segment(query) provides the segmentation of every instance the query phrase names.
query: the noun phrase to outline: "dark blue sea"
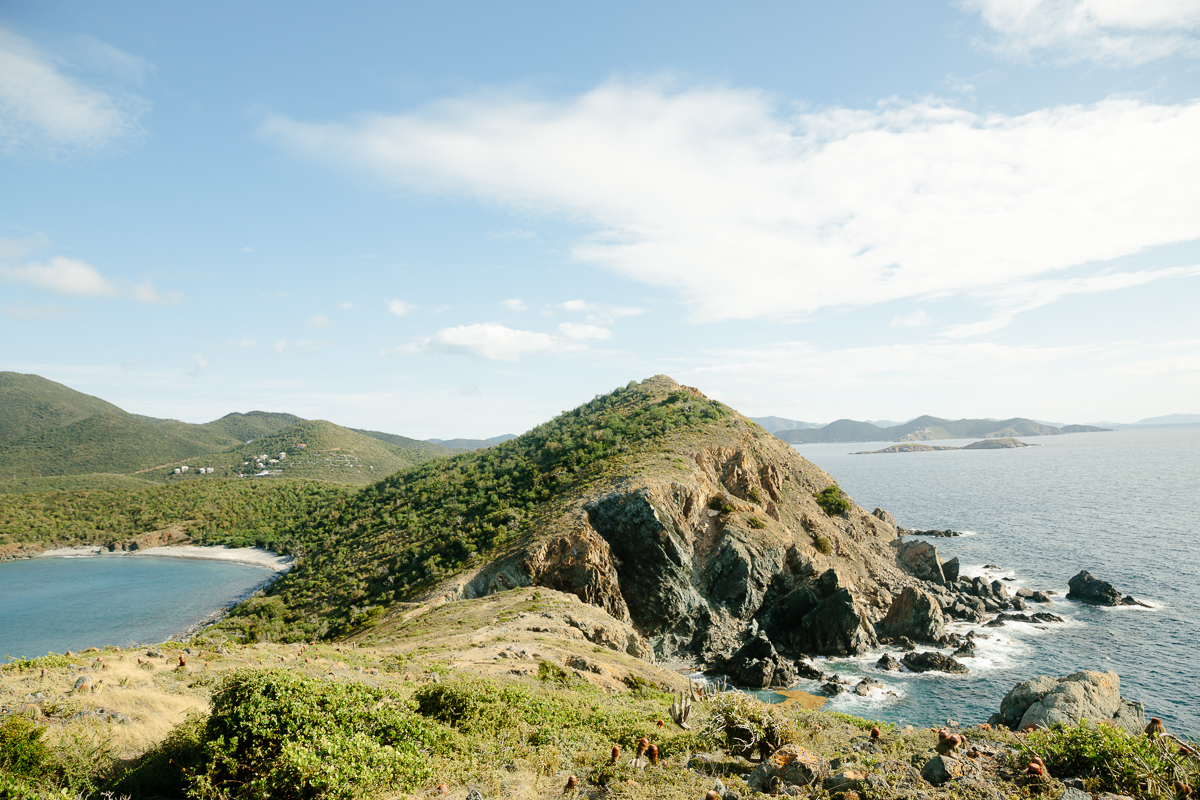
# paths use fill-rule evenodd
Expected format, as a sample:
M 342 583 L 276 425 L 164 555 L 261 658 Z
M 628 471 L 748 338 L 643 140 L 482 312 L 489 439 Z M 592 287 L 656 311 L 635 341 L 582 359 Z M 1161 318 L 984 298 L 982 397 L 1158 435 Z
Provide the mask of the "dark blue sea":
M 1005 450 L 979 450 L 853 455 L 856 451 L 880 449 L 891 443 L 797 445 L 798 452 L 830 473 L 861 507 L 890 510 L 904 528 L 963 531 L 963 537 L 930 539 L 945 560 L 958 556 L 966 574 L 1015 579 L 1006 585 L 1066 593 L 1068 580 L 1083 568 L 1154 607 L 1095 608 L 1058 597 L 1047 610 L 1066 619 L 1065 623 L 1038 627 L 1015 623 L 980 630 L 993 636 L 981 642 L 980 658 L 962 659 L 972 672 L 964 676 L 883 672 L 872 667 L 879 654 L 864 659 L 834 659 L 822 667 L 846 677 L 870 674 L 886 683 L 887 691 L 864 698 L 839 696 L 828 707 L 895 723 L 929 725 L 952 719 L 965 724 L 984 722 L 1015 683 L 1043 674 L 1059 676 L 1085 669 L 1118 672 L 1124 697 L 1145 703 L 1147 715 L 1161 717 L 1174 732 L 1200 737 L 1200 426 L 1177 426 L 1024 438 L 1033 447 Z M 966 445 L 967 440 L 936 443 Z M 813 682 L 797 687 L 814 691 Z
M 240 563 L 163 557 L 114 555 L 20 560 L 0 563 L 0 657 L 26 658 L 110 645 L 121 646 L 162 642 L 212 618 L 274 577 L 272 570 Z

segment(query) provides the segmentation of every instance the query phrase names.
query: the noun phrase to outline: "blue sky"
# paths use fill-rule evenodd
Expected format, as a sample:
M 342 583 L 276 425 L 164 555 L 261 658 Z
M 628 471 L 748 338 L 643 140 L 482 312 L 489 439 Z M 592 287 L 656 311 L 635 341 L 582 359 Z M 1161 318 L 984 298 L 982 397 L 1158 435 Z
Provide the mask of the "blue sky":
M 749 413 L 798 419 L 1025 416 L 1062 422 L 1124 420 L 1200 410 L 1200 0 L 976 0 L 900 3 L 283 3 L 7 2 L 0 4 L 0 369 L 37 373 L 139 413 L 203 423 L 232 411 L 275 410 L 424 438 L 517 433 L 628 381 L 663 372 Z

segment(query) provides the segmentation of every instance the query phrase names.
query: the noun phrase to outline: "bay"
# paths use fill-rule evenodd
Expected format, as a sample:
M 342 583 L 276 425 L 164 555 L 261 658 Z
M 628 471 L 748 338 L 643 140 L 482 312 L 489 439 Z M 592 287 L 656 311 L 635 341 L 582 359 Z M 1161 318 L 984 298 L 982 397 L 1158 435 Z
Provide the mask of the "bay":
M 872 667 L 877 658 L 833 660 L 824 668 L 852 676 L 869 674 L 884 681 L 887 689 L 868 698 L 834 698 L 830 707 L 905 724 L 940 725 L 948 718 L 970 724 L 985 721 L 1015 683 L 1045 674 L 1060 676 L 1084 669 L 1116 671 L 1125 697 L 1145 703 L 1147 714 L 1160 717 L 1175 731 L 1200 736 L 1200 536 L 1193 516 L 1200 500 L 1200 426 L 1176 426 L 1027 438 L 1028 448 L 855 455 L 857 451 L 878 449 L 890 443 L 798 445 L 798 452 L 830 473 L 856 502 L 867 509 L 883 507 L 909 529 L 953 529 L 967 536 L 930 539 L 945 560 L 958 556 L 966 574 L 1010 579 L 1008 586 L 1067 592 L 1067 581 L 1083 568 L 1155 608 L 1095 608 L 1058 597 L 1048 610 L 1067 619 L 1063 625 L 1036 626 L 1010 623 L 1001 628 L 976 629 L 993 637 L 982 641 L 980 658 L 963 660 L 972 673 L 960 676 L 885 673 Z M 967 440 L 936 443 L 963 445 Z
M 56 652 L 114 645 L 123 646 L 162 642 L 214 617 L 274 577 L 273 570 L 241 563 L 147 556 L 115 555 L 17 560 L 0 563 L 0 657 L 29 658 Z

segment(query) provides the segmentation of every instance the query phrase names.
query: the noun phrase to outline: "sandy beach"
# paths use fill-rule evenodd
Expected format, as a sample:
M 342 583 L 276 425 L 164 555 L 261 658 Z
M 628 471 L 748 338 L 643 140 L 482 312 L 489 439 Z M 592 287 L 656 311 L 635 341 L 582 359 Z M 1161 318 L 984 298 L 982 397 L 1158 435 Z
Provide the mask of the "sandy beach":
M 148 548 L 131 552 L 110 552 L 105 548 L 97 546 L 70 547 L 43 551 L 36 558 L 101 556 L 108 557 L 163 557 L 228 561 L 262 567 L 277 573 L 287 572 L 293 564 L 293 558 L 286 556 L 281 556 L 262 548 L 229 548 L 222 546 L 206 546 L 176 545 Z

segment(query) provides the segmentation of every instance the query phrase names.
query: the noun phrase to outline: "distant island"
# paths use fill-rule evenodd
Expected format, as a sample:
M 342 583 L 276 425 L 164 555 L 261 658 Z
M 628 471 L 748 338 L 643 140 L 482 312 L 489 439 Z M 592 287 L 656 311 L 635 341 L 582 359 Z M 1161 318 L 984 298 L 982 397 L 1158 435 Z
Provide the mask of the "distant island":
M 917 443 L 904 443 L 873 451 L 861 451 L 853 454 L 879 454 L 955 450 L 1008 449 L 1033 446 L 1014 438 L 1004 437 L 1006 438 L 986 439 L 977 441 L 962 447 L 939 445 L 929 445 Z
M 821 426 L 817 426 L 776 417 L 752 418 L 760 425 L 789 444 L 887 441 L 908 442 L 965 438 L 998 439 L 1006 438 L 1110 431 L 1111 429 L 1088 425 L 1068 425 L 1060 427 L 1025 418 L 1013 418 L 1005 420 L 979 419 L 948 420 L 925 415 L 903 423 L 883 427 L 872 422 L 843 419 Z

